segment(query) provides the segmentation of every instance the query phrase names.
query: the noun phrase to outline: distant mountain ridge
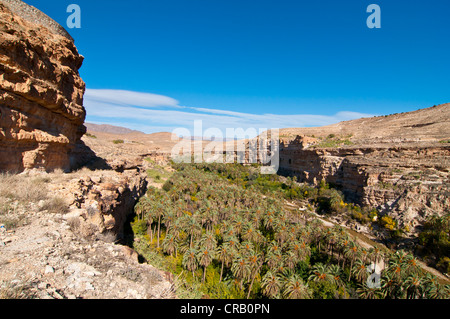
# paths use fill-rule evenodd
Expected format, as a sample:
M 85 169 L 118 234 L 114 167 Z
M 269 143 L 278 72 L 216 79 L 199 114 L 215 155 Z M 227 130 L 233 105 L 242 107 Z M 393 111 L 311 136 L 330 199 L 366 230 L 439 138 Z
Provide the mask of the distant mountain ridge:
M 144 134 L 146 133 L 136 130 L 134 130 L 123 127 L 115 126 L 107 124 L 101 124 L 85 123 L 85 127 L 86 126 L 88 131 L 93 132 L 107 133 L 114 134 L 128 134 L 135 133 Z
M 318 137 L 323 137 L 331 134 L 343 136 L 351 136 L 352 142 L 357 142 L 361 145 L 370 144 L 381 141 L 386 142 L 413 142 L 420 143 L 426 141 L 437 141 L 450 138 L 450 102 L 432 107 L 420 109 L 415 111 L 368 118 L 362 118 L 321 127 L 297 128 L 288 128 L 280 130 L 280 136 L 294 139 L 299 135 L 304 135 Z

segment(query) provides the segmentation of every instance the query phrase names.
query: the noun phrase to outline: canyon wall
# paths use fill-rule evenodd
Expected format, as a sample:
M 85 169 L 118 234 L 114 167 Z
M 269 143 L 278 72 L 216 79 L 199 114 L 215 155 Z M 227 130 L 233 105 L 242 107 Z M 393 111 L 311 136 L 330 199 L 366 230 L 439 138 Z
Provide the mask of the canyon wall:
M 297 176 L 297 181 L 317 185 L 323 180 L 341 191 L 347 200 L 368 207 L 376 208 L 383 214 L 388 214 L 399 222 L 400 227 L 408 226 L 412 231 L 428 217 L 435 214 L 442 215 L 450 210 L 450 104 L 444 104 L 411 112 L 353 120 L 322 127 L 279 129 L 279 174 L 287 176 Z M 245 163 L 251 163 L 250 157 L 256 158 L 251 150 L 259 150 L 254 146 L 260 143 L 258 138 L 239 142 L 245 144 Z M 268 150 L 271 145 L 266 141 Z M 239 154 L 235 151 L 235 160 Z
M 73 41 L 67 33 L 62 32 L 63 28 L 38 10 L 19 1 L 3 0 L 0 3 L 0 171 L 10 171 L 19 172 L 29 169 L 37 168 L 49 171 L 59 168 L 67 171 L 78 162 L 76 155 L 84 145 L 80 140 L 86 130 L 83 124 L 86 114 L 83 104 L 83 95 L 85 91 L 85 84 L 78 73 L 84 58 L 78 52 Z
M 450 211 L 450 145 L 437 143 L 433 145 L 397 146 L 361 146 L 326 148 L 316 148 L 304 145 L 300 136 L 296 141 L 280 143 L 280 174 L 291 176 L 296 176 L 299 182 L 305 182 L 317 185 L 323 180 L 342 190 L 347 200 L 355 202 L 367 207 L 376 207 L 381 211 L 396 217 L 402 226 L 408 225 L 414 227 L 427 217 L 435 213 L 440 214 Z

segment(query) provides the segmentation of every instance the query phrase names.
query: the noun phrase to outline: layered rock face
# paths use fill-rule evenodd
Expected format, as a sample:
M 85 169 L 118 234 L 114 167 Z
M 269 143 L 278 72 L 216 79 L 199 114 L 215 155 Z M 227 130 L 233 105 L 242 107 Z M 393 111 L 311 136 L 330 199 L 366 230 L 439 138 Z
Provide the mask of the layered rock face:
M 37 168 L 49 171 L 59 168 L 69 170 L 76 162 L 76 155 L 83 144 L 80 140 L 86 130 L 83 124 L 86 114 L 83 104 L 85 85 L 78 72 L 84 59 L 78 52 L 71 38 L 58 31 L 63 28 L 50 27 L 55 23 L 49 23 L 44 14 L 32 15 L 39 10 L 24 10 L 28 6 L 18 1 L 2 0 L 0 4 L 0 171 L 12 171 L 19 172 L 29 169 Z M 34 16 L 36 21 L 29 21 Z
M 317 184 L 323 180 L 334 185 L 342 190 L 347 199 L 365 206 L 374 207 L 396 218 L 402 227 L 408 225 L 412 229 L 432 214 L 442 214 L 450 210 L 450 119 L 450 104 L 439 106 L 414 112 L 385 117 L 344 122 L 333 126 L 323 128 L 289 129 L 288 130 L 312 134 L 319 139 L 314 140 L 306 135 L 299 135 L 294 138 L 283 138 L 280 144 L 280 174 L 296 176 L 299 181 Z M 332 147 L 320 143 L 327 139 L 319 136 L 331 134 L 343 138 L 348 138 L 347 145 Z

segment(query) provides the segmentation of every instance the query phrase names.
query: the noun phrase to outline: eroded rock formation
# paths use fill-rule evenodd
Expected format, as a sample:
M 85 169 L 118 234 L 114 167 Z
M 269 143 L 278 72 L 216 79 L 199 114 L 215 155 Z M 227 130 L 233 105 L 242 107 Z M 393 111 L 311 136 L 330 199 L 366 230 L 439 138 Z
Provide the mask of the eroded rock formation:
M 317 184 L 323 180 L 341 189 L 348 199 L 364 206 L 375 207 L 398 220 L 401 226 L 409 226 L 411 230 L 427 217 L 434 214 L 442 214 L 450 210 L 450 103 L 405 114 L 343 122 L 332 126 L 321 128 L 291 129 L 283 130 L 279 134 L 294 133 L 302 134 L 292 138 L 282 138 L 280 145 L 280 173 L 297 177 L 299 181 Z M 346 145 L 337 142 L 346 140 Z M 332 143 L 339 144 L 333 148 Z M 310 135 L 317 137 L 313 140 Z
M 73 151 L 82 144 L 80 139 L 86 130 L 83 124 L 86 113 L 82 103 L 85 85 L 78 72 L 84 59 L 78 52 L 72 40 L 42 23 L 38 24 L 45 15 L 32 22 L 22 18 L 23 6 L 16 10 L 10 1 L 0 2 L 0 171 L 12 171 L 19 172 L 27 169 L 38 168 L 50 171 L 57 168 L 68 170 L 77 162 Z

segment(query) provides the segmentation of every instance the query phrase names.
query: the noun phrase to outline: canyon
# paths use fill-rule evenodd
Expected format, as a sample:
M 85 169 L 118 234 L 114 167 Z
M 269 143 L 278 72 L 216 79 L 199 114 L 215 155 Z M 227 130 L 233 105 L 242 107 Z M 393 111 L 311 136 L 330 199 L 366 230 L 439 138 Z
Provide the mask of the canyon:
M 148 134 L 123 128 L 85 123 L 86 113 L 83 103 L 85 84 L 79 74 L 84 58 L 78 51 L 71 36 L 48 16 L 18 0 L 0 0 L 0 169 L 2 180 L 0 196 L 1 217 L 8 230 L 0 237 L 2 280 L 22 282 L 40 298 L 171 298 L 175 296 L 173 277 L 145 263 L 139 263 L 137 253 L 125 246 L 114 244 L 126 241 L 129 218 L 138 199 L 145 196 L 149 185 L 156 184 L 147 171 L 168 163 L 172 148 L 181 142 L 171 133 Z M 325 182 L 342 191 L 348 201 L 367 207 L 377 208 L 380 213 L 393 217 L 409 235 L 416 236 L 425 220 L 434 214 L 441 216 L 450 212 L 450 103 L 410 112 L 348 121 L 324 127 L 280 129 L 279 174 L 296 178 L 296 182 L 316 185 Z M 205 146 L 204 141 L 180 140 L 194 150 L 196 145 Z M 219 143 L 249 143 L 253 141 L 228 141 Z
M 450 103 L 406 113 L 344 122 L 326 127 L 316 128 L 293 128 L 280 130 L 280 174 L 297 177 L 298 181 L 317 185 L 324 181 L 341 190 L 348 200 L 367 207 L 374 207 L 398 220 L 401 227 L 407 227 L 412 232 L 428 217 L 434 214 L 442 215 L 450 210 L 450 146 L 449 142 L 450 132 Z

